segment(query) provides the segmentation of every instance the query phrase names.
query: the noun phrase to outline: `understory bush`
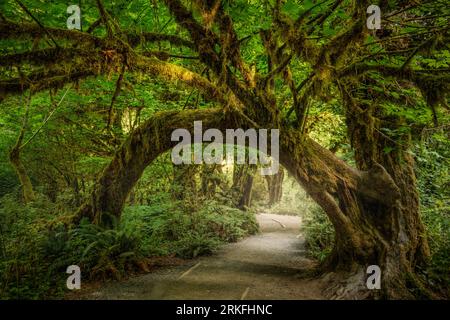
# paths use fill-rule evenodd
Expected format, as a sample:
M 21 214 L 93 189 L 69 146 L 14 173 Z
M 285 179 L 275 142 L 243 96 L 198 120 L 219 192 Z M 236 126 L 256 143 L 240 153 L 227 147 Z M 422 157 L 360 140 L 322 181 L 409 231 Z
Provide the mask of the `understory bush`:
M 199 210 L 188 212 L 181 202 L 168 202 L 147 206 L 133 206 L 126 208 L 122 218 L 123 228 L 130 233 L 135 234 L 141 239 L 144 252 L 148 255 L 166 255 L 173 254 L 185 258 L 191 258 L 203 254 L 210 253 L 221 243 L 235 241 L 247 235 L 255 233 L 258 228 L 255 216 L 252 212 L 246 212 L 220 204 L 213 200 L 205 202 Z
M 187 212 L 181 201 L 177 202 L 163 197 L 151 206 L 128 206 L 124 212 L 121 220 L 116 222 L 112 229 L 104 229 L 83 219 L 77 227 L 68 227 L 62 223 L 65 213 L 61 212 L 58 206 L 41 195 L 30 205 L 24 206 L 12 195 L 7 195 L 0 200 L 0 299 L 37 299 L 60 298 L 66 291 L 66 268 L 70 265 L 78 265 L 82 273 L 82 279 L 118 279 L 133 272 L 147 271 L 151 258 L 172 255 L 184 258 L 191 258 L 200 255 L 210 253 L 222 243 L 235 240 L 257 231 L 257 223 L 253 213 L 245 212 L 222 205 L 213 201 L 203 204 L 197 211 Z
M 424 272 L 428 278 L 428 282 L 434 287 L 439 289 L 442 293 L 448 297 L 450 297 L 450 260 L 449 256 L 450 248 L 450 217 L 448 209 L 439 210 L 438 208 L 430 208 L 422 210 L 422 217 L 426 228 L 431 254 L 431 260 L 427 268 Z
M 333 248 L 335 231 L 327 215 L 322 210 L 319 206 L 314 207 L 304 215 L 302 228 L 305 235 L 305 243 L 308 255 L 322 262 L 329 254 Z
M 431 260 L 427 268 L 424 272 L 429 283 L 440 291 L 444 295 L 450 297 L 450 197 L 450 178 L 449 174 L 450 162 L 450 144 L 448 127 L 430 129 L 422 133 L 422 139 L 416 146 L 414 151 L 416 160 L 416 171 L 420 196 L 422 218 L 425 226 L 431 253 Z

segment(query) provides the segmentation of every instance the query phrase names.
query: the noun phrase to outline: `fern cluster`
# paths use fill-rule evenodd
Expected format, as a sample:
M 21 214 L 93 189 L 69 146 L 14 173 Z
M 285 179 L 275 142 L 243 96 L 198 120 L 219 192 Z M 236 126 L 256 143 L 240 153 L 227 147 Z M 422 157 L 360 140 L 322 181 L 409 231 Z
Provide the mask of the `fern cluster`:
M 253 213 L 241 211 L 213 201 L 206 202 L 196 211 L 187 211 L 183 201 L 172 201 L 166 197 L 156 198 L 153 205 L 127 206 L 120 222 L 115 220 L 113 228 L 105 229 L 84 219 L 78 226 L 68 227 L 61 222 L 62 214 L 58 214 L 58 206 L 41 195 L 32 205 L 22 206 L 11 194 L 0 200 L 0 255 L 0 299 L 15 299 L 60 298 L 66 293 L 67 266 L 78 265 L 82 273 L 82 282 L 97 279 L 120 279 L 136 272 L 149 271 L 152 265 L 152 258 L 171 256 L 190 258 L 210 253 L 222 243 L 236 240 L 257 231 L 257 224 Z

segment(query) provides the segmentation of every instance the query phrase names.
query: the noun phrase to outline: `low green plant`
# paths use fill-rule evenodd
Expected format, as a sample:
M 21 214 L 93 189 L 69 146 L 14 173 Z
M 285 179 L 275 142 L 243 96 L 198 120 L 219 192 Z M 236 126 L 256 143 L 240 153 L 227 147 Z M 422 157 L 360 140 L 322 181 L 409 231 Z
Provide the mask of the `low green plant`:
M 417 174 L 421 206 L 421 213 L 423 222 L 425 226 L 431 253 L 431 260 L 427 269 L 423 271 L 427 277 L 430 284 L 448 297 L 450 297 L 450 197 L 450 178 L 449 174 L 450 162 L 450 142 L 448 132 L 445 128 L 435 128 L 429 129 L 423 132 L 421 141 L 416 144 L 414 151 L 416 162 L 416 176 Z
M 254 233 L 259 229 L 253 212 L 246 212 L 220 204 L 213 200 L 204 202 L 197 211 L 187 211 L 182 201 L 171 201 L 167 200 L 150 206 L 131 206 L 126 208 L 121 222 L 124 229 L 137 235 L 141 238 L 143 250 L 148 255 L 167 255 L 174 254 L 183 258 L 191 258 L 203 254 L 210 253 L 222 243 L 235 241 L 247 235 Z
M 334 229 L 326 214 L 318 207 L 314 207 L 304 215 L 302 228 L 305 234 L 305 243 L 308 254 L 312 257 L 319 260 L 321 263 L 329 255 L 333 247 L 335 234 Z
M 214 200 L 207 201 L 194 210 L 181 201 L 174 201 L 167 196 L 155 195 L 149 206 L 127 206 L 119 222 L 113 219 L 113 228 L 105 229 L 84 219 L 77 226 L 67 227 L 60 219 L 65 213 L 60 211 L 60 206 L 38 193 L 38 199 L 29 205 L 21 205 L 18 194 L 9 194 L 0 200 L 0 255 L 0 299 L 37 299 L 62 297 L 66 290 L 65 285 L 67 277 L 66 268 L 70 265 L 77 265 L 81 268 L 83 279 L 117 279 L 136 271 L 147 270 L 149 258 L 174 255 L 183 258 L 191 258 L 213 252 L 220 244 L 237 240 L 258 230 L 254 212 L 245 212 L 222 204 Z

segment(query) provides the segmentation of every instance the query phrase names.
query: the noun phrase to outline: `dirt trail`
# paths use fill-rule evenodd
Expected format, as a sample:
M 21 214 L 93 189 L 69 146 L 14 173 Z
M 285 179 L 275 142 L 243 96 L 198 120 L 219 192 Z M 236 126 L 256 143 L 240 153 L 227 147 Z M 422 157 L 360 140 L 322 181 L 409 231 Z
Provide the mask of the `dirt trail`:
M 316 279 L 308 278 L 307 273 L 314 267 L 314 263 L 305 257 L 304 246 L 304 238 L 299 232 L 301 221 L 299 217 L 282 215 L 266 214 L 258 214 L 257 218 L 260 225 L 261 233 L 247 238 L 239 242 L 226 245 L 213 255 L 196 259 L 185 265 L 165 268 L 142 276 L 133 277 L 124 281 L 107 283 L 98 289 L 83 293 L 77 298 L 90 299 L 265 299 L 322 299 L 322 283 Z

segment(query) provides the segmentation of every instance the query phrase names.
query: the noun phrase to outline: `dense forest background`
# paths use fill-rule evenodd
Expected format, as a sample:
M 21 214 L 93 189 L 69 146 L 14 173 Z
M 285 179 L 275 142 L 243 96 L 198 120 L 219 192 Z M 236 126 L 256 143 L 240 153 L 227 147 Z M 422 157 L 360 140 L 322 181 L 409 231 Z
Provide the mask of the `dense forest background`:
M 366 171 L 370 166 L 360 161 L 371 151 L 360 146 L 373 146 L 377 159 L 397 159 L 401 167 L 404 153 L 413 159 L 414 184 L 404 187 L 417 190 L 420 198 L 420 216 L 430 251 L 429 262 L 414 269 L 420 281 L 408 287 L 415 298 L 448 297 L 450 285 L 450 193 L 449 166 L 450 156 L 448 90 L 450 55 L 448 36 L 448 3 L 444 1 L 381 1 L 383 29 L 364 32 L 362 38 L 340 37 L 359 13 L 365 25 L 367 6 L 351 1 L 280 1 L 244 0 L 212 1 L 152 1 L 146 0 L 80 1 L 82 30 L 67 30 L 67 1 L 10 0 L 0 3 L 0 299 L 62 298 L 65 293 L 66 266 L 76 264 L 84 271 L 83 277 L 92 280 L 119 279 L 185 258 L 211 253 L 223 243 L 235 241 L 258 231 L 255 212 L 270 212 L 303 215 L 309 255 L 321 262 L 329 262 L 335 243 L 336 222 L 329 219 L 311 188 L 298 186 L 298 177 L 285 167 L 275 176 L 260 176 L 256 165 L 174 165 L 167 150 L 154 157 L 127 194 L 122 214 L 118 217 L 112 211 L 105 225 L 87 214 L 74 221 L 72 216 L 79 212 L 97 189 L 109 165 L 139 130 L 161 112 L 195 112 L 214 108 L 233 109 L 231 101 L 238 100 L 248 106 L 252 100 L 237 83 L 245 83 L 258 98 L 261 91 L 268 94 L 262 104 L 276 105 L 278 120 L 269 120 L 273 125 L 290 127 L 311 139 L 353 168 Z M 296 42 L 282 36 L 290 27 L 303 32 Z M 358 75 L 338 68 L 358 62 Z M 194 15 L 180 18 L 178 5 L 188 8 Z M 217 41 L 216 47 L 198 43 L 203 37 Z M 246 117 L 258 122 L 260 112 L 244 112 Z M 221 98 L 208 88 L 210 82 L 226 97 Z M 329 56 L 321 62 L 322 49 L 328 46 Z M 351 98 L 358 101 L 360 109 L 349 107 Z M 190 70 L 201 76 L 199 80 L 183 70 Z M 369 140 L 357 139 L 368 131 Z M 346 52 L 347 58 L 339 63 L 338 57 Z M 364 70 L 372 70 L 361 79 Z

